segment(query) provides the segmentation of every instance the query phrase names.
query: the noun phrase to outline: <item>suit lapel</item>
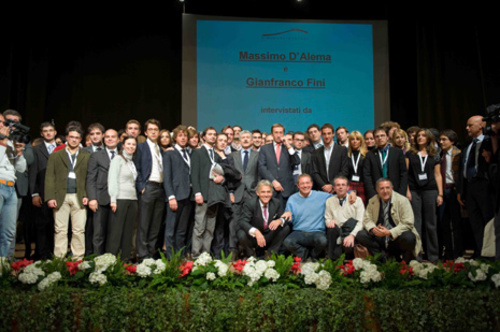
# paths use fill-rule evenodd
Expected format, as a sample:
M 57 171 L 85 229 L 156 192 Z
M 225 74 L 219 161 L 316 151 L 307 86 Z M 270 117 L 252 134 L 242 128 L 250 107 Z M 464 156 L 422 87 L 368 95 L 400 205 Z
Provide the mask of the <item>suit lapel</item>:
M 239 172 L 243 174 L 243 168 L 241 154 L 238 152 L 237 152 L 233 154 L 235 163 L 235 167 Z

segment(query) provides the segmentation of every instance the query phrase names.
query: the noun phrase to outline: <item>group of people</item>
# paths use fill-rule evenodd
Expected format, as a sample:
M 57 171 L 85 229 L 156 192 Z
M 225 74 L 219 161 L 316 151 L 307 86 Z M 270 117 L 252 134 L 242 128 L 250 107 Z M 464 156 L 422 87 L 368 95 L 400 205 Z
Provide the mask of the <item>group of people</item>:
M 34 212 L 36 241 L 35 260 L 70 255 L 76 260 L 91 254 L 113 253 L 126 261 L 141 261 L 162 252 L 169 258 L 176 252 L 194 259 L 204 252 L 210 252 L 217 257 L 230 253 L 233 259 L 283 253 L 313 259 L 324 257 L 337 260 L 344 253 L 348 259 L 364 251 L 383 259 L 390 256 L 398 260 L 425 259 L 434 263 L 441 259 L 453 259 L 463 255 L 465 235 L 460 206 L 467 208 L 475 245 L 474 256 L 481 256 L 485 225 L 493 216 L 495 207 L 491 194 L 492 186 L 488 169 L 497 146 L 483 135 L 482 116 L 470 117 L 466 129 L 473 141 L 462 151 L 457 147 L 458 135 L 450 129 L 441 131 L 412 127 L 405 131 L 395 122 L 387 122 L 363 134 L 327 123 L 320 126 L 312 124 L 303 132 L 286 132 L 283 124 L 273 124 L 269 134 L 256 130 L 248 131 L 239 126 L 225 126 L 220 132 L 210 126 L 199 133 L 195 128 L 178 125 L 172 132 L 162 129 L 159 120 L 149 118 L 143 126 L 136 120 L 127 121 L 124 130 L 105 129 L 99 122 L 89 125 L 87 137 L 80 122 L 72 121 L 66 125 L 64 142 L 56 143 L 57 133 L 53 122 L 42 122 L 39 137 L 27 145 L 9 139 L 12 127 L 5 119 L 21 122 L 22 116 L 12 109 L 0 116 L 0 134 L 4 137 L 0 143 L 0 257 L 12 256 L 15 243 L 16 222 L 22 201 Z

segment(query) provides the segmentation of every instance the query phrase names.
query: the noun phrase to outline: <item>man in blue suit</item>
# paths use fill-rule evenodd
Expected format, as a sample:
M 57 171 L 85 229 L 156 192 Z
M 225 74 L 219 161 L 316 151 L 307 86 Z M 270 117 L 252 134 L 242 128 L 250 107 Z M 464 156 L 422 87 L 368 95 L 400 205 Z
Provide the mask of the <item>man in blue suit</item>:
M 146 258 L 152 258 L 155 253 L 155 246 L 161 224 L 165 200 L 165 193 L 163 187 L 163 157 L 157 142 L 159 136 L 160 126 L 160 122 L 155 119 L 148 119 L 145 124 L 145 133 L 147 137 L 146 142 L 139 144 L 135 161 L 138 174 L 136 182 L 137 189 L 140 195 L 139 205 L 140 207 L 140 215 L 137 234 L 137 254 L 140 262 Z
M 300 164 L 300 160 L 297 155 L 293 147 L 283 139 L 285 127 L 278 123 L 271 126 L 271 134 L 273 138 L 273 143 L 262 146 L 259 155 L 259 173 L 262 178 L 271 182 L 275 193 L 275 197 L 281 200 L 282 206 L 285 206 L 286 201 L 295 191 L 295 186 L 293 178 L 293 172 L 294 166 Z
M 176 252 L 185 247 L 189 225 L 189 221 L 192 208 L 191 197 L 191 185 L 190 176 L 191 160 L 188 152 L 186 148 L 188 141 L 188 130 L 186 126 L 180 125 L 173 130 L 174 149 L 164 152 L 164 187 L 166 194 L 166 200 L 168 201 L 166 218 L 165 237 L 166 256 L 170 258 L 173 248 Z

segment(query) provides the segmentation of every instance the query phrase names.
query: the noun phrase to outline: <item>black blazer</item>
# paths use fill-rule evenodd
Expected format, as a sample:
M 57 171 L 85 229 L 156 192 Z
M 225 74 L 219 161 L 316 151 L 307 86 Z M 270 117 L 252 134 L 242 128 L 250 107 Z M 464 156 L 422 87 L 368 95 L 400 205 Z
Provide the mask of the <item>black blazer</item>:
M 99 205 L 108 205 L 110 202 L 110 197 L 108 191 L 108 172 L 110 164 L 110 159 L 105 147 L 104 149 L 91 154 L 88 162 L 88 166 L 86 184 L 88 199 L 91 200 L 97 200 Z M 116 153 L 114 157 L 117 157 Z
M 247 233 L 253 227 L 257 228 L 259 231 L 264 232 L 264 227 L 262 211 L 260 207 L 259 198 L 257 197 L 250 200 L 245 201 L 239 221 L 240 227 Z M 268 204 L 268 224 L 273 220 L 278 219 L 284 212 L 283 208 L 279 200 L 273 197 Z
M 260 177 L 271 182 L 277 180 L 281 185 L 284 188 L 283 197 L 287 198 L 295 192 L 295 184 L 293 178 L 293 170 L 294 166 L 299 164 L 300 160 L 296 154 L 290 155 L 286 148 L 282 143 L 280 157 L 280 163 L 278 166 L 274 148 L 274 144 L 267 144 L 262 146 L 259 152 L 258 165 Z
M 348 170 L 348 165 L 347 148 L 336 143 L 330 156 L 329 171 L 326 170 L 326 162 L 324 154 L 324 146 L 321 147 L 314 152 L 312 156 L 312 176 L 314 181 L 314 185 L 317 190 L 321 190 L 322 187 L 327 184 L 333 184 L 333 179 L 339 175 L 347 176 Z
M 194 194 L 201 193 L 205 202 L 207 202 L 209 190 L 209 183 L 212 181 L 209 179 L 209 175 L 212 165 L 212 163 L 208 151 L 204 145 L 203 145 L 198 149 L 193 150 L 191 157 L 191 180 L 193 192 Z M 220 162 L 220 158 L 214 150 L 214 162 Z
M 191 190 L 190 167 L 183 157 L 181 152 L 174 148 L 174 150 L 170 150 L 163 153 L 163 171 L 164 181 L 163 183 L 166 194 L 166 202 L 168 198 L 173 195 L 177 201 L 186 199 L 190 197 Z
M 387 162 L 387 175 L 393 184 L 394 190 L 404 196 L 406 195 L 408 180 L 408 173 L 404 155 L 401 149 L 390 147 Z M 379 155 L 380 154 L 379 149 L 376 148 L 368 152 L 365 158 L 363 173 L 364 180 L 363 180 L 366 192 L 366 198 L 369 199 L 377 194 L 375 186 L 377 180 L 383 176 L 382 167 Z
M 302 149 L 300 159 L 301 170 L 302 174 L 308 174 L 312 176 L 312 158 L 311 153 L 307 152 Z
M 48 158 L 49 158 L 49 154 L 44 142 L 41 143 L 33 148 L 34 159 L 33 163 L 29 169 L 29 186 L 31 194 L 39 194 L 43 201 L 44 196 L 45 184 L 45 176 Z

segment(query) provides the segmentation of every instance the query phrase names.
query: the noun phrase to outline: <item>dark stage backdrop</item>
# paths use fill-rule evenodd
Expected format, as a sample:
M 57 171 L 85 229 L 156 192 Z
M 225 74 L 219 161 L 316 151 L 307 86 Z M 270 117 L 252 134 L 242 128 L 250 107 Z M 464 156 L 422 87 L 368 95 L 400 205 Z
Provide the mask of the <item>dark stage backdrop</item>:
M 37 134 L 40 121 L 55 119 L 58 131 L 62 132 L 65 123 L 70 120 L 80 120 L 85 127 L 92 122 L 98 121 L 109 127 L 120 129 L 128 119 L 135 118 L 143 123 L 147 118 L 157 117 L 167 129 L 171 129 L 181 121 L 181 71 L 182 15 L 184 4 L 171 0 L 160 6 L 120 8 L 121 13 L 92 8 L 68 11 L 44 9 L 39 11 L 27 8 L 4 19 L 1 35 L 2 51 L 0 55 L 0 109 L 14 108 L 21 112 L 29 126 L 33 127 L 32 136 Z M 442 129 L 450 126 L 464 139 L 466 118 L 474 114 L 482 114 L 487 105 L 500 102 L 500 68 L 497 51 L 498 33 L 498 22 L 493 19 L 493 8 L 478 4 L 473 7 L 439 8 L 434 4 L 430 8 L 419 2 L 419 7 L 407 3 L 358 5 L 338 5 L 310 0 L 294 1 L 185 1 L 185 13 L 248 17 L 341 20 L 358 19 L 388 21 L 389 43 L 391 117 L 405 128 L 414 124 Z

